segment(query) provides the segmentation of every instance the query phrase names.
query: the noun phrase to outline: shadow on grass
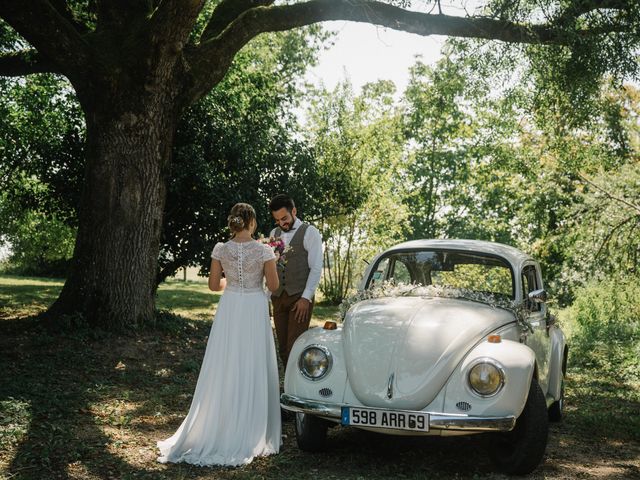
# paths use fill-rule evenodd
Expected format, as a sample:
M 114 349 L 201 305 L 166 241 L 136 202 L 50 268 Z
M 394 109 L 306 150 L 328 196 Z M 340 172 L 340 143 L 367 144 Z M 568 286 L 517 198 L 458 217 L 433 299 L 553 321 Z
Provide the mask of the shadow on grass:
M 44 279 L 40 278 L 0 275 L 0 319 L 7 318 L 24 317 L 40 313 L 47 309 L 57 298 L 65 281 L 61 279 Z M 158 309 L 170 310 L 177 307 L 186 311 L 205 311 L 212 312 L 220 297 L 219 293 L 210 292 L 204 282 L 184 282 L 172 281 L 162 283 L 158 290 L 156 302 Z
M 218 302 L 221 295 L 210 291 L 205 283 L 187 282 L 170 282 L 161 284 L 158 292 L 156 304 L 158 309 L 171 309 L 177 306 L 184 310 L 213 310 L 213 305 Z
M 576 412 L 571 421 L 572 427 L 585 436 L 593 435 L 595 431 L 604 434 L 611 440 L 625 441 L 630 440 L 640 443 L 640 392 L 629 385 L 605 378 L 594 378 L 592 371 L 575 370 L 570 373 L 568 402 Z
M 3 316 L 15 316 L 17 312 L 22 315 L 34 314 L 47 308 L 55 301 L 59 294 L 62 287 L 62 283 L 58 281 L 52 281 L 50 285 L 42 282 L 36 283 L 2 283 L 0 286 L 0 319 Z
M 155 426 L 158 418 L 172 418 L 182 415 L 188 407 L 188 396 L 194 385 L 210 324 L 175 318 L 167 331 L 161 329 L 129 337 L 105 335 L 101 337 L 86 331 L 76 335 L 50 333 L 35 317 L 2 323 L 0 372 L 0 402 L 2 417 L 0 436 L 1 451 L 13 451 L 12 458 L 1 458 L 2 463 L 9 463 L 7 473 L 11 478 L 38 479 L 79 478 L 163 478 L 165 467 L 155 464 L 155 440 L 160 439 Z M 141 467 L 141 458 L 148 464 Z M 136 448 L 122 448 L 128 445 Z
M 161 465 L 156 462 L 155 442 L 172 434 L 188 410 L 211 324 L 166 314 L 160 316 L 158 329 L 129 336 L 113 336 L 90 331 L 52 334 L 36 319 L 26 318 L 0 322 L 0 464 L 6 464 L 6 476 L 12 479 L 139 479 L 260 478 L 277 479 L 322 478 L 410 478 L 507 479 L 493 472 L 484 449 L 487 437 L 429 438 L 392 437 L 338 427 L 330 430 L 328 452 L 311 454 L 297 450 L 292 422 L 283 424 L 285 439 L 281 454 L 255 460 L 251 465 L 237 469 L 196 467 L 188 465 Z M 633 478 L 638 476 L 638 391 L 602 381 L 597 372 L 571 369 L 567 386 L 569 411 L 565 422 L 552 426 L 547 453 L 547 462 L 527 478 L 537 479 L 587 477 L 593 474 L 601 478 Z

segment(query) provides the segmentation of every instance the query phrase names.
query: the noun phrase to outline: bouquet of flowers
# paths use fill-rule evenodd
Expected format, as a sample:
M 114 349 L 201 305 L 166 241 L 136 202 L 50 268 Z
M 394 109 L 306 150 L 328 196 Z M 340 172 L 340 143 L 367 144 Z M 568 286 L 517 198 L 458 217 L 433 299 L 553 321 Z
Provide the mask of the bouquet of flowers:
M 278 265 L 283 266 L 286 264 L 286 260 L 285 256 L 287 252 L 291 251 L 291 246 L 285 246 L 284 241 L 279 237 L 260 237 L 259 241 L 271 247 L 273 251 L 276 256 L 276 261 Z

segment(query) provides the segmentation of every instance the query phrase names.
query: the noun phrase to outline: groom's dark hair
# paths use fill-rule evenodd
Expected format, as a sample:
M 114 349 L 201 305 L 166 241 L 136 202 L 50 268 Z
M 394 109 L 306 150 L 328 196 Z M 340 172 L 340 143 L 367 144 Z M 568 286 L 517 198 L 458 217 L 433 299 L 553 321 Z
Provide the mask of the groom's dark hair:
M 274 212 L 279 210 L 282 208 L 286 208 L 290 212 L 295 208 L 295 204 L 292 198 L 285 194 L 278 194 L 272 198 L 269 204 L 270 211 Z

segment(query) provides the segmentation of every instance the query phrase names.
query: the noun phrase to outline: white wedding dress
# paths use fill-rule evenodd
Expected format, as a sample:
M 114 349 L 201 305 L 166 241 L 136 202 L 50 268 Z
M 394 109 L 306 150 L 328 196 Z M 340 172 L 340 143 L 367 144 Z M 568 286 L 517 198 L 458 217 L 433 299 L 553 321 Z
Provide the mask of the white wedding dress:
M 212 258 L 220 260 L 227 280 L 227 285 L 218 305 L 192 402 L 188 414 L 174 435 L 166 440 L 157 442 L 161 453 L 158 462 L 185 462 L 197 465 L 223 465 L 236 466 L 250 463 L 254 457 L 278 453 L 281 443 L 281 422 L 279 400 L 279 382 L 275 349 L 268 308 L 268 298 L 263 289 L 264 262 L 276 258 L 270 247 L 256 241 L 242 243 L 231 240 L 225 243 L 218 243 L 211 254 Z

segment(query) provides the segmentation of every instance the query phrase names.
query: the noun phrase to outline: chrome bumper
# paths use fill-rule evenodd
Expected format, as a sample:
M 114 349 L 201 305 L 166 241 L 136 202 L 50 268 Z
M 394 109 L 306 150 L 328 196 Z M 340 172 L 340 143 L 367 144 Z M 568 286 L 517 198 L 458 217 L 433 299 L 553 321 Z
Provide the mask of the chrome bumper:
M 429 415 L 429 428 L 435 430 L 489 431 L 509 431 L 514 428 L 516 420 L 515 416 L 493 417 L 489 417 L 471 416 L 463 414 L 448 414 L 427 412 Z M 282 408 L 290 411 L 311 414 L 327 418 L 341 420 L 341 409 L 342 405 L 334 403 L 329 403 L 305 399 L 287 394 L 282 394 L 280 400 Z

